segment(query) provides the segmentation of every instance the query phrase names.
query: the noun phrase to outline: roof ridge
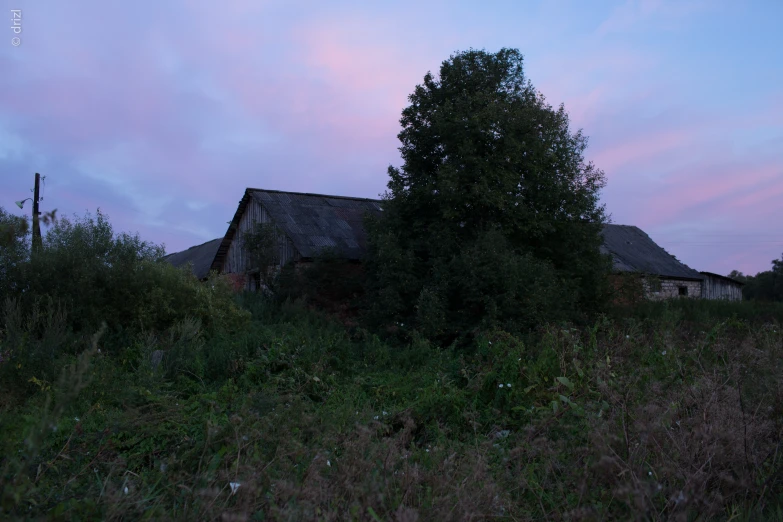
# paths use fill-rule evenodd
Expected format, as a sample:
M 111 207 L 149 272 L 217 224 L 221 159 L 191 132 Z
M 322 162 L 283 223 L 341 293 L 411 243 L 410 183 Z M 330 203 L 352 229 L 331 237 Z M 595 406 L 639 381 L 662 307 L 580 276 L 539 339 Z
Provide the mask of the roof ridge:
M 332 198 L 339 199 L 356 200 L 376 202 L 380 202 L 383 200 L 368 198 L 345 196 L 330 195 L 326 194 L 306 193 L 290 191 L 286 191 L 266 189 L 247 187 L 245 191 L 262 192 L 266 192 L 286 194 L 300 195 Z

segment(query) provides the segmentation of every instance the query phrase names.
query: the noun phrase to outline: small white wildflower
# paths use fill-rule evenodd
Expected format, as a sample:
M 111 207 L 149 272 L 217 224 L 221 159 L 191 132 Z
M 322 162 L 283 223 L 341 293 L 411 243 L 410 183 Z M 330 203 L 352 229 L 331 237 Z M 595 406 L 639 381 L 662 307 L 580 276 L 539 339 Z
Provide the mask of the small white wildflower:
M 229 485 L 231 489 L 231 495 L 235 494 L 241 484 L 237 482 L 230 482 Z
M 628 335 L 626 335 L 626 339 L 630 339 L 630 336 Z
M 79 417 L 74 417 L 74 419 L 77 423 L 78 422 L 80 421 Z
M 487 343 L 490 345 L 492 345 L 492 342 L 490 341 Z
M 665 356 L 667 352 L 668 351 L 664 350 L 660 353 Z
M 379 418 L 380 417 L 376 415 L 375 417 L 374 415 L 374 420 L 378 420 Z
M 425 450 L 428 454 L 430 451 L 430 449 L 425 449 Z
M 385 411 L 383 411 L 382 414 L 384 416 L 386 416 L 388 413 Z
M 650 471 L 648 471 L 648 475 L 651 476 L 652 476 L 652 472 Z
M 331 467 L 331 463 L 330 460 L 327 460 L 327 466 Z
M 127 495 L 129 491 L 128 487 L 126 485 L 124 488 L 124 494 L 126 494 Z
M 502 383 L 498 385 L 499 388 L 503 388 L 504 387 L 504 383 L 503 385 Z

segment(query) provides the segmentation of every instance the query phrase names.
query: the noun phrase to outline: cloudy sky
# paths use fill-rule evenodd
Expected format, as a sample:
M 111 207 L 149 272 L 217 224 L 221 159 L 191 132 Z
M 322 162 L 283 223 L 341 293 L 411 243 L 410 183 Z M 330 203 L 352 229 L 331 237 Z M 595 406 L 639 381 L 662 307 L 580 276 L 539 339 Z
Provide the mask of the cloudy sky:
M 400 112 L 414 86 L 457 50 L 514 47 L 525 54 L 527 75 L 554 106 L 564 103 L 574 125 L 591 137 L 587 157 L 606 172 L 608 185 L 601 196 L 615 223 L 636 225 L 693 269 L 726 273 L 735 268 L 751 274 L 766 269 L 783 251 L 783 2 L 776 0 L 740 2 L 724 0 L 514 1 L 421 1 L 367 2 L 262 0 L 134 2 L 27 0 L 0 0 L 5 21 L 0 26 L 0 207 L 22 214 L 12 202 L 30 195 L 34 171 L 47 175 L 42 210 L 54 208 L 66 215 L 105 211 L 117 230 L 135 232 L 173 252 L 223 235 L 246 187 L 377 198 L 386 188 L 388 164 L 400 165 L 397 140 Z M 21 10 L 21 33 L 14 33 L 11 9 Z

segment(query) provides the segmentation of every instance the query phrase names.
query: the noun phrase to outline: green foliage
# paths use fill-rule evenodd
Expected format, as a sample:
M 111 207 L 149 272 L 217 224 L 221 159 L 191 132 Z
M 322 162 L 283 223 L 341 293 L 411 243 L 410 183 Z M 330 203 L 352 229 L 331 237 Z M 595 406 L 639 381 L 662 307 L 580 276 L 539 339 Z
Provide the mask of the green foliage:
M 780 260 L 772 260 L 772 269 L 768 271 L 758 272 L 755 276 L 745 275 L 741 272 L 733 271 L 728 276 L 741 282 L 745 283 L 743 289 L 743 297 L 748 300 L 753 300 L 769 302 L 778 301 L 783 301 L 783 254 Z
M 297 302 L 277 300 L 261 294 L 243 294 L 238 299 L 252 319 L 239 330 L 219 325 L 208 332 L 199 320 L 186 318 L 158 332 L 123 330 L 124 335 L 70 336 L 62 327 L 70 321 L 57 302 L 40 300 L 36 309 L 7 308 L 0 353 L 21 353 L 20 358 L 0 362 L 3 401 L 0 405 L 0 518 L 171 519 L 340 519 L 381 518 L 436 519 L 448 512 L 461 519 L 476 513 L 516 519 L 566 519 L 580 515 L 597 520 L 664 520 L 699 516 L 775 519 L 783 494 L 778 451 L 782 399 L 777 384 L 783 374 L 782 310 L 753 303 L 715 303 L 691 300 L 626 307 L 623 317 L 602 316 L 581 328 L 550 322 L 523 338 L 498 329 L 479 330 L 466 350 L 441 349 L 413 331 L 409 342 L 391 345 L 363 329 L 349 336 L 343 327 Z M 11 388 L 29 376 L 9 373 L 18 361 L 36 377 L 18 402 L 8 403 Z M 181 316 L 192 305 L 181 301 Z M 151 355 L 163 353 L 157 366 Z M 241 484 L 232 495 L 230 483 Z
M 17 299 L 7 298 L 2 309 L 2 329 L 0 329 L 0 356 L 2 360 L 0 367 L 0 390 L 9 394 L 29 394 L 38 389 L 45 391 L 49 389 L 60 373 L 63 363 L 68 357 L 76 354 L 76 348 L 82 343 L 68 331 L 67 315 L 62 305 L 51 298 L 35 301 L 25 315 Z
M 274 291 L 280 260 L 280 244 L 286 239 L 277 227 L 270 223 L 255 223 L 253 228 L 243 233 L 242 238 L 242 245 L 248 257 L 248 269 L 258 274 L 260 284 L 264 286 L 270 291 Z
M 22 267 L 29 258 L 30 241 L 28 221 L 24 218 L 9 214 L 0 206 L 0 299 L 15 290 L 16 284 L 22 280 Z
M 605 219 L 603 207 L 598 204 L 598 192 L 604 183 L 603 173 L 582 157 L 587 141 L 580 131 L 572 134 L 564 107 L 552 108 L 524 77 L 520 52 L 506 49 L 494 54 L 473 50 L 456 54 L 442 64 L 439 79 L 428 73 L 409 98 L 411 103 L 402 113 L 400 138 L 404 165 L 399 169 L 391 167 L 382 218 L 367 223 L 369 239 L 369 320 L 375 324 L 404 323 L 415 325 L 445 341 L 472 327 L 498 323 L 515 332 L 526 329 L 544 314 L 553 319 L 600 308 L 605 297 L 609 260 L 599 252 L 601 226 Z M 420 310 L 432 310 L 432 318 Z
M 221 276 L 215 276 L 205 285 L 201 284 L 187 272 L 160 261 L 164 251 L 162 247 L 143 241 L 137 235 L 115 234 L 106 216 L 99 212 L 96 217 L 88 216 L 77 220 L 59 219 L 44 237 L 42 248 L 33 256 L 22 255 L 12 271 L 6 272 L 5 285 L 8 296 L 15 297 L 24 310 L 33 310 L 37 301 L 51 298 L 68 311 L 68 327 L 76 332 L 93 331 L 104 321 L 112 332 L 122 329 L 162 331 L 187 317 L 197 317 L 208 329 L 214 326 L 239 328 L 248 316 L 235 306 L 229 283 Z M 27 245 L 19 237 L 12 248 L 25 252 Z
M 279 301 L 302 299 L 326 311 L 333 312 L 343 308 L 356 309 L 359 298 L 364 294 L 365 278 L 365 269 L 359 264 L 345 259 L 334 248 L 323 248 L 313 258 L 311 262 L 287 265 L 281 270 L 277 286 L 277 297 Z

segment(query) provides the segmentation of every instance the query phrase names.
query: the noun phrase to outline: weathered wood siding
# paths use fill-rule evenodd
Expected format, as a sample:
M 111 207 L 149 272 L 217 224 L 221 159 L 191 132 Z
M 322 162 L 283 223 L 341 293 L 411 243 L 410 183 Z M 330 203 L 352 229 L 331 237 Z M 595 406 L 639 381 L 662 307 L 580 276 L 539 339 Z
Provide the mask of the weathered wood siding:
M 711 275 L 704 274 L 705 279 L 702 284 L 702 297 L 706 299 L 740 301 L 742 300 L 742 286 L 733 281 Z
M 261 204 L 253 198 L 249 201 L 241 218 L 225 259 L 222 270 L 223 273 L 245 273 L 249 270 L 247 254 L 242 246 L 244 233 L 252 229 L 255 223 L 267 223 L 271 221 L 270 216 Z M 299 259 L 299 255 L 290 239 L 282 235 L 279 240 L 280 256 L 280 266 Z

